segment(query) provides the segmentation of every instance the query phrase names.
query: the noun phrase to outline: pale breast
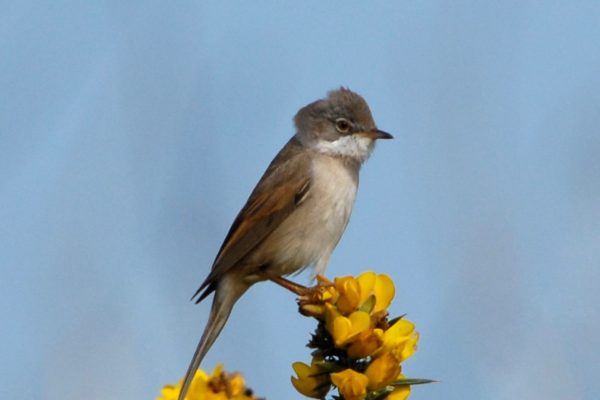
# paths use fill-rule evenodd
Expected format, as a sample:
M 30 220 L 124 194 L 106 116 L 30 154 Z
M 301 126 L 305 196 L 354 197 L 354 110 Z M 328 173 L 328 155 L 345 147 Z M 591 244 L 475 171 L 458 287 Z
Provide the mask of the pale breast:
M 347 225 L 354 203 L 357 189 L 358 179 L 357 171 L 343 163 L 340 159 L 323 155 L 315 158 L 312 164 L 312 177 L 310 190 L 306 198 L 302 203 L 260 246 L 260 251 L 256 252 L 261 258 L 269 260 L 271 272 L 280 275 L 287 275 L 298 271 L 309 265 L 315 264 L 316 273 L 321 273 L 325 269 L 330 255 L 340 239 Z

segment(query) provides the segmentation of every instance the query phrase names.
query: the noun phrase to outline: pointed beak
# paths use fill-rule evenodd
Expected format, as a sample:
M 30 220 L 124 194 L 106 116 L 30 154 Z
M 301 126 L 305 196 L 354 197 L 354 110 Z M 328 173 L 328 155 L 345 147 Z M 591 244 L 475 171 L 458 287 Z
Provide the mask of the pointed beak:
M 375 129 L 372 130 L 359 133 L 361 134 L 359 135 L 370 138 L 374 140 L 379 139 L 392 139 L 394 138 L 391 134 L 381 130 Z

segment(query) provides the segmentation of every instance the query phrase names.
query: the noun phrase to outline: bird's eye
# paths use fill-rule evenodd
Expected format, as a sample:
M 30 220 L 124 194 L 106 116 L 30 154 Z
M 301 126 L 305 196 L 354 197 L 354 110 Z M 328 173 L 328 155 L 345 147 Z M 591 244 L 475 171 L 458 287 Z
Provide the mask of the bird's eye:
M 346 133 L 350 132 L 351 124 L 347 119 L 343 118 L 339 118 L 335 120 L 336 129 L 341 133 Z

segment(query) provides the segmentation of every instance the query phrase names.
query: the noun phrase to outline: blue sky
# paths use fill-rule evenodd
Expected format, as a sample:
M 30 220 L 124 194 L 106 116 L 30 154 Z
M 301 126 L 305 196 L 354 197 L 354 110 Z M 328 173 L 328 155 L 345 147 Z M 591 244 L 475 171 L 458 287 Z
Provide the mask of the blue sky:
M 293 132 L 292 117 L 299 108 L 344 84 L 367 98 L 379 127 L 395 134 L 397 139 L 380 143 L 361 173 L 361 185 L 351 222 L 329 265 L 328 276 L 355 274 L 368 269 L 391 274 L 398 287 L 392 313 L 407 313 L 422 335 L 419 350 L 405 365 L 405 375 L 438 379 L 441 383 L 413 389 L 412 399 L 595 399 L 600 389 L 597 353 L 600 337 L 600 2 L 316 2 L 291 3 L 273 2 L 29 2 L 3 4 L 0 23 L 0 288 L 3 294 L 0 351 L 0 396 L 30 399 L 154 399 L 163 384 L 176 381 L 184 373 L 206 319 L 209 303 L 196 306 L 187 301 L 205 276 L 227 229 L 268 163 Z M 243 373 L 257 393 L 273 400 L 300 398 L 289 383 L 292 362 L 311 359 L 305 345 L 314 324 L 296 313 L 295 298 L 272 284 L 258 284 L 247 293 L 203 365 L 209 369 L 218 362 Z

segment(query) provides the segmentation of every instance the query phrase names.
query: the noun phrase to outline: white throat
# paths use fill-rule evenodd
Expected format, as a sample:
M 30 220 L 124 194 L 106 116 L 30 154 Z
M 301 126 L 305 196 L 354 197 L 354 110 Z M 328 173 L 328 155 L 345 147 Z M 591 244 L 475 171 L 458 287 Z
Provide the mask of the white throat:
M 314 148 L 321 153 L 333 156 L 338 156 L 349 157 L 362 163 L 368 158 L 373 149 L 373 140 L 367 137 L 352 135 L 344 136 L 334 141 L 319 140 L 315 145 Z

